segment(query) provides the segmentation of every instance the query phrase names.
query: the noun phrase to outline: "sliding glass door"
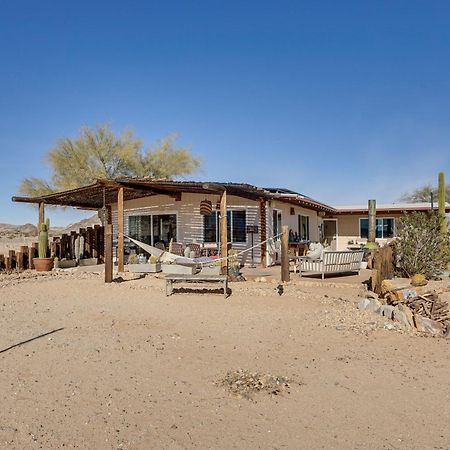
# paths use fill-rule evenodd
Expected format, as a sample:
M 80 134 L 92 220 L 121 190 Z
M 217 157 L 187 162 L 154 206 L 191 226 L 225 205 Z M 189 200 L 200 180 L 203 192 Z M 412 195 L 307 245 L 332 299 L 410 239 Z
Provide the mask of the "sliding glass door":
M 176 214 L 161 214 L 159 215 L 137 215 L 129 217 L 129 234 L 132 238 L 151 245 L 155 245 L 157 243 L 162 243 L 166 246 L 169 244 L 170 240 L 177 241 L 177 225 Z

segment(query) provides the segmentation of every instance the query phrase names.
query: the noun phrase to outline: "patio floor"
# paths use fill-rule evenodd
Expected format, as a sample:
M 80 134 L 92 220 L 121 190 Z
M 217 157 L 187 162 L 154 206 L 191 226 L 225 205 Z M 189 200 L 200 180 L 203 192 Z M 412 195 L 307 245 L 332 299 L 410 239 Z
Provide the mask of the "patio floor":
M 297 273 L 290 272 L 290 280 L 299 283 L 303 282 L 330 283 L 361 284 L 369 279 L 372 271 L 367 269 L 362 269 L 359 274 L 354 273 L 331 275 L 327 275 L 323 281 L 320 275 L 303 275 L 302 277 Z M 268 282 L 275 280 L 278 281 L 281 279 L 281 266 L 277 265 L 266 268 L 257 267 L 255 268 L 246 267 L 242 268 L 242 273 L 247 280 L 253 281 L 257 278 L 265 277 Z

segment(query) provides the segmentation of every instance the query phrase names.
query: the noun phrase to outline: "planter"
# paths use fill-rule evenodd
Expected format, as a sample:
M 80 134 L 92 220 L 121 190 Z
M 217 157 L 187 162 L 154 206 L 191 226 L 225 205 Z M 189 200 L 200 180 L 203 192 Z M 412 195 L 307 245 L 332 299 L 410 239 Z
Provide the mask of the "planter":
M 86 266 L 97 265 L 98 261 L 98 258 L 86 258 L 84 259 L 80 259 L 78 263 L 79 265 L 80 266 Z
M 36 270 L 37 271 L 51 271 L 53 267 L 54 259 L 52 258 L 33 258 L 33 263 Z
M 193 267 L 178 265 L 180 264 L 161 264 L 162 271 L 163 273 L 172 274 L 190 274 L 190 275 L 194 274 L 194 269 Z
M 58 263 L 58 268 L 60 269 L 64 269 L 76 267 L 76 260 L 60 260 Z M 55 267 L 56 269 L 56 266 Z
M 149 263 L 146 263 L 142 264 L 129 264 L 125 267 L 127 267 L 129 272 L 136 273 L 156 273 L 161 272 L 161 263 L 157 263 L 153 264 Z
M 201 270 L 201 274 L 206 275 L 220 275 L 221 273 L 221 267 L 217 265 L 212 265 L 214 266 L 203 266 Z

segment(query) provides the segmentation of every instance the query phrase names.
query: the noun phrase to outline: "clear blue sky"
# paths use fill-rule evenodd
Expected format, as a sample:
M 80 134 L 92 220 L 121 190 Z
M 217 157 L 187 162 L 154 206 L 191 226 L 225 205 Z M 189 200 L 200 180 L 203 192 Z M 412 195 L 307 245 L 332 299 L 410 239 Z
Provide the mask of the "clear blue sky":
M 109 122 L 116 131 L 131 127 L 147 144 L 173 130 L 182 134 L 180 143 L 192 145 L 194 152 L 204 158 L 203 171 L 190 178 L 248 182 L 264 186 L 285 186 L 331 204 L 365 203 L 369 197 L 385 203 L 397 199 L 401 193 L 427 182 L 435 182 L 438 170 L 446 170 L 450 179 L 450 2 L 437 0 L 309 1 L 167 1 L 5 1 L 0 1 L 0 145 L 1 163 L 0 192 L 0 222 L 19 223 L 36 221 L 37 214 L 29 206 L 11 203 L 10 197 L 16 193 L 22 176 L 48 176 L 43 156 L 60 136 L 75 136 L 82 125 Z M 77 219 L 73 210 L 50 214 L 55 224 L 63 224 Z

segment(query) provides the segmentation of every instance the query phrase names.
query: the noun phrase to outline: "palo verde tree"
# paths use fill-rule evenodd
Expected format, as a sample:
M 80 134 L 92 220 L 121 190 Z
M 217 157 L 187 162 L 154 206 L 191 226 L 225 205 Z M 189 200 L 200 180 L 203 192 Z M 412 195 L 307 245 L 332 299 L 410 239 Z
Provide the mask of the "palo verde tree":
M 49 180 L 32 177 L 23 180 L 20 187 L 21 193 L 28 196 L 38 196 L 69 189 L 73 189 L 93 182 L 98 179 L 113 179 L 123 176 L 146 176 L 171 179 L 192 173 L 200 167 L 201 161 L 193 155 L 190 149 L 175 145 L 176 135 L 171 134 L 158 141 L 151 147 L 144 150 L 142 141 L 135 136 L 133 132 L 126 131 L 117 136 L 108 125 L 103 124 L 92 127 L 84 127 L 76 138 L 65 137 L 58 140 L 55 146 L 47 153 L 46 160 L 51 169 L 51 176 Z
M 431 194 L 433 192 L 433 198 L 435 203 L 437 204 L 438 198 L 438 187 L 432 186 L 431 184 L 427 184 L 418 188 L 413 191 L 408 193 L 404 193 L 400 198 L 401 201 L 409 202 L 413 203 L 426 202 L 430 202 Z M 450 185 L 447 185 L 445 189 L 446 197 L 446 201 L 450 203 Z

